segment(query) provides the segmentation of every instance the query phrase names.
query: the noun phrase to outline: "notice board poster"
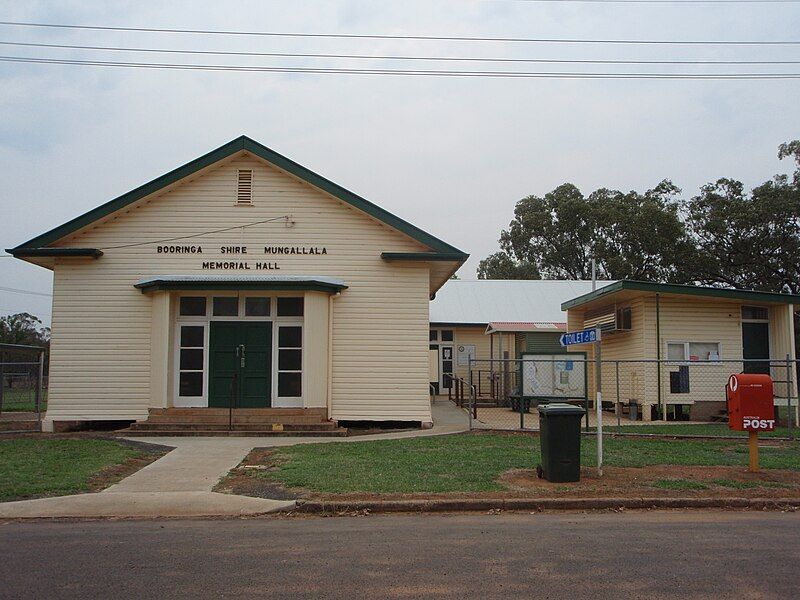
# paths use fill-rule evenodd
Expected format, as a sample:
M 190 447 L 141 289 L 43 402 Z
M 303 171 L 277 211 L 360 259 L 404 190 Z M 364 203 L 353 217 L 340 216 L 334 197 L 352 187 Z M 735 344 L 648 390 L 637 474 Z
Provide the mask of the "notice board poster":
M 476 350 L 476 345 L 459 345 L 457 349 L 457 364 L 460 366 L 468 366 L 470 360 L 475 360 Z

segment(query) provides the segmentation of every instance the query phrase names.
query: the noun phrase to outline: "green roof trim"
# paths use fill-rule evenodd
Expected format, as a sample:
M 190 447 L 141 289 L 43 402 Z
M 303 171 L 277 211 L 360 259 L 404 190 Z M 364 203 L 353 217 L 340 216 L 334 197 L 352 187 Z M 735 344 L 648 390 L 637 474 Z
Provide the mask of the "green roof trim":
M 241 151 L 248 152 L 299 178 L 425 245 L 436 253 L 464 254 L 463 252 L 363 198 L 246 136 L 241 136 L 218 148 L 141 186 L 75 218 L 14 248 L 12 252 L 24 248 L 37 248 L 49 245 L 135 202 Z
M 464 262 L 469 258 L 469 254 L 458 252 L 382 252 L 381 258 L 388 261 L 451 261 Z
M 562 303 L 561 310 L 568 310 L 621 291 L 639 291 L 647 293 L 672 294 L 688 295 L 760 302 L 795 304 L 800 303 L 800 295 L 758 291 L 679 284 L 669 284 L 632 280 L 621 280 L 603 287 L 597 290 Z
M 103 255 L 102 250 L 94 248 L 41 248 L 23 247 L 5 250 L 9 253 L 16 257 L 83 257 L 98 258 Z
M 192 280 L 164 278 L 157 277 L 138 282 L 133 285 L 143 293 L 147 293 L 163 291 L 210 291 L 223 290 L 246 291 L 317 291 L 331 293 L 336 293 L 349 288 L 342 282 L 324 279 L 286 280 L 239 280 L 235 279 L 225 280 Z

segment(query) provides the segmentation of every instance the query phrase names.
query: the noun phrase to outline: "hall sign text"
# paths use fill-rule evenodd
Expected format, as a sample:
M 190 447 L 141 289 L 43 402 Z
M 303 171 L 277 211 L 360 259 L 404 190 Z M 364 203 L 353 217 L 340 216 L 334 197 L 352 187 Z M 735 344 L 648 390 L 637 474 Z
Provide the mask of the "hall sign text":
M 307 246 L 264 246 L 262 252 L 250 253 L 246 245 L 225 245 L 213 248 L 219 250 L 219 254 L 240 256 L 245 255 L 261 254 L 271 256 L 305 256 L 328 255 L 327 247 Z M 221 261 L 202 261 L 201 269 L 218 270 L 280 270 L 278 263 L 274 261 L 266 261 L 225 260 Z M 202 245 L 157 245 L 156 254 L 187 254 L 196 255 L 204 253 Z

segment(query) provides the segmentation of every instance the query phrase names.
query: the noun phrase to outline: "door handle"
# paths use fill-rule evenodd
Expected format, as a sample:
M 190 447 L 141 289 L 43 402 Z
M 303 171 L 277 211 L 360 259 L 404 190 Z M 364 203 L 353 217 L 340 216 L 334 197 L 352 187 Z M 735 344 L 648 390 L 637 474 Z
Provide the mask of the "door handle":
M 240 356 L 240 364 L 241 368 L 245 368 L 246 361 L 245 354 L 245 347 L 244 345 L 240 345 L 237 349 L 238 352 Z

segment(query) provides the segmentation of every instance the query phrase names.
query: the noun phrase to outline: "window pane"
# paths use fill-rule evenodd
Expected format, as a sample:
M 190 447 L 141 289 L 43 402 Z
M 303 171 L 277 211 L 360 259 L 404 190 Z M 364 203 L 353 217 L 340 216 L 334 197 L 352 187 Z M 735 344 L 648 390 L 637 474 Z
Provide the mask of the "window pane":
M 203 349 L 180 349 L 180 370 L 203 370 Z
M 277 316 L 303 316 L 303 310 L 304 304 L 302 296 L 298 298 L 294 297 L 279 297 L 277 300 Z
M 286 327 L 279 327 L 278 344 L 280 348 L 302 348 L 302 328 L 298 326 L 288 326 Z
M 263 297 L 249 297 L 245 299 L 245 316 L 258 317 L 269 316 L 270 313 L 269 308 L 269 298 Z
M 438 331 L 434 330 L 430 330 L 429 335 L 429 341 L 437 341 L 438 339 Z
M 742 314 L 742 318 L 748 320 L 768 320 L 769 317 L 767 308 L 761 307 L 747 306 L 743 306 L 741 310 Z
M 181 326 L 180 345 L 182 347 L 204 347 L 204 326 Z
M 179 306 L 179 314 L 182 316 L 206 316 L 206 297 L 180 297 Z
M 278 373 L 278 396 L 283 397 L 298 397 L 302 396 L 302 378 L 301 373 Z
M 203 395 L 203 372 L 184 372 L 180 374 L 179 395 L 183 397 L 194 397 Z
M 300 371 L 302 367 L 302 350 L 291 350 L 281 349 L 279 352 L 278 370 Z
M 670 360 L 682 361 L 686 359 L 685 355 L 684 344 L 674 344 L 670 343 L 667 347 L 667 359 Z
M 702 361 L 715 360 L 719 359 L 719 343 L 690 343 L 689 348 L 690 360 L 698 360 Z
M 443 330 L 441 333 L 441 337 L 442 341 L 453 341 L 453 331 L 451 330 Z
M 238 297 L 213 297 L 213 316 L 238 316 Z

